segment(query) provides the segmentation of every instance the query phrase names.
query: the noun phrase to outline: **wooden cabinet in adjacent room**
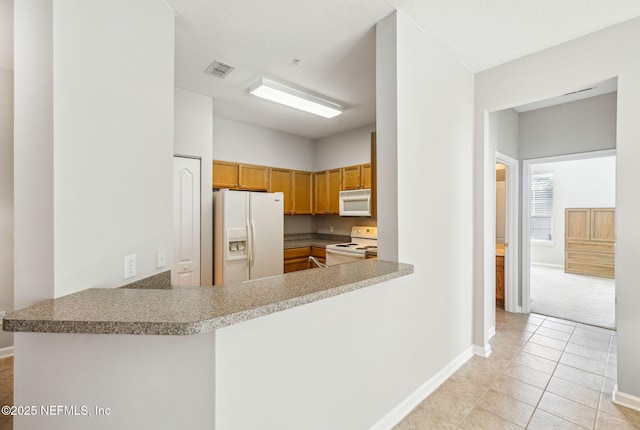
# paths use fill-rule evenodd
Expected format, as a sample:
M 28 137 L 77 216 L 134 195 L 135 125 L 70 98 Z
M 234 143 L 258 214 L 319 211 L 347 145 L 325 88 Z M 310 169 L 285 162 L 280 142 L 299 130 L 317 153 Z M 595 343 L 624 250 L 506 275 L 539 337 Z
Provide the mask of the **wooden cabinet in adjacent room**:
M 579 274 L 613 278 L 615 274 L 615 208 L 566 208 L 565 213 L 565 272 Z
M 495 274 L 496 282 L 496 306 L 504 309 L 505 285 L 505 276 L 504 255 L 496 255 L 496 276 Z
M 341 169 L 326 170 L 328 171 L 316 172 L 314 175 L 314 213 L 321 215 L 339 215 L 339 194 L 341 187 Z

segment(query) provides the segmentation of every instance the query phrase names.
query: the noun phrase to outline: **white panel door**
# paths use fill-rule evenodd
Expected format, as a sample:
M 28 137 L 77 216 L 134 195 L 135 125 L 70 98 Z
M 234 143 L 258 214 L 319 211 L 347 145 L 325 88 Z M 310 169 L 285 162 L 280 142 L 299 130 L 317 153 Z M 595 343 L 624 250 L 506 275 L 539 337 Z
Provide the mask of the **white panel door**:
M 174 264 L 172 270 L 172 285 L 187 286 L 200 286 L 200 160 L 181 157 L 174 157 L 174 208 L 173 212 L 174 224 L 173 230 L 174 244 Z

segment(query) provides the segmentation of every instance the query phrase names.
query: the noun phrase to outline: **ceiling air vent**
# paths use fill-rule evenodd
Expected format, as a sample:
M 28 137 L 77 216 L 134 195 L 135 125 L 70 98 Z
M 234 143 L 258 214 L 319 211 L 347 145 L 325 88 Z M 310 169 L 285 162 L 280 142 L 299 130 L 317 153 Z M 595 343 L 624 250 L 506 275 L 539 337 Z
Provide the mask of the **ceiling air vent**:
M 219 78 L 224 78 L 233 71 L 235 67 L 225 63 L 216 60 L 203 71 L 206 73 L 212 75 Z

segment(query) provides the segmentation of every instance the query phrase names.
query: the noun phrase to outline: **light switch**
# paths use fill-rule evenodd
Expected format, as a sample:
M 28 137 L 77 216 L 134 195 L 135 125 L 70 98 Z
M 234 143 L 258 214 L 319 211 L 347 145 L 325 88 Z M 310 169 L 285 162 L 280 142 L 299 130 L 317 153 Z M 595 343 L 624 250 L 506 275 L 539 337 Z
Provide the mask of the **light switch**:
M 133 255 L 125 256 L 124 261 L 124 279 L 128 279 L 136 276 L 136 256 L 134 253 Z
M 165 267 L 166 263 L 166 252 L 165 248 L 159 248 L 157 251 L 157 263 L 156 268 L 161 268 Z

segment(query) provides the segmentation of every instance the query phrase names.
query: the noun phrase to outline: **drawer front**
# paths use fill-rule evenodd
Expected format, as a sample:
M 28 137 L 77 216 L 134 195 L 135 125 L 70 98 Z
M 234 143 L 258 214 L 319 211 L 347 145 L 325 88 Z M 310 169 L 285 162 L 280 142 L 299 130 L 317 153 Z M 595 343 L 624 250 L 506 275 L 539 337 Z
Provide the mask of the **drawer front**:
M 597 265 L 592 263 L 588 263 L 572 261 L 566 261 L 565 266 L 565 272 L 568 273 L 580 274 L 604 277 L 614 278 L 615 273 L 615 269 L 613 266 L 605 265 Z
M 284 272 L 287 273 L 295 271 L 310 269 L 309 262 L 305 260 L 306 261 L 293 262 L 289 262 L 284 264 Z
M 309 247 L 300 247 L 302 248 L 298 248 L 286 249 L 284 251 L 284 259 L 287 260 L 291 259 L 307 257 L 309 256 L 311 251 Z
M 324 258 L 326 258 L 326 248 L 318 247 L 312 247 L 311 250 L 311 255 L 315 257 Z
M 615 262 L 615 255 L 611 253 L 593 253 L 585 252 L 567 251 L 565 254 L 566 261 L 570 261 L 576 262 L 593 264 L 609 266 L 614 266 Z
M 565 243 L 565 250 L 568 251 L 598 252 L 605 253 L 615 253 L 615 244 L 611 243 L 601 242 L 588 242 L 567 240 Z

